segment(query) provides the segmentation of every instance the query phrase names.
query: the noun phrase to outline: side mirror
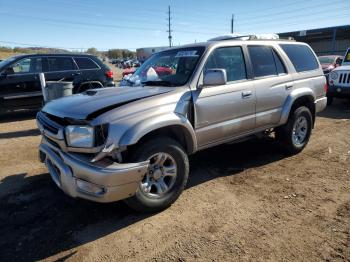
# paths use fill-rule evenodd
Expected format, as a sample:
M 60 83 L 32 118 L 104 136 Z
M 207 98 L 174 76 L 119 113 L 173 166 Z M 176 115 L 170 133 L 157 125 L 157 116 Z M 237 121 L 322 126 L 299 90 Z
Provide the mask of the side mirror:
M 13 68 L 10 67 L 5 69 L 1 72 L 2 77 L 3 76 L 5 76 L 10 75 L 14 73 Z
M 227 79 L 226 70 L 224 69 L 209 69 L 204 73 L 204 77 L 203 82 L 204 87 L 209 86 L 213 86 L 224 85 L 227 83 Z
M 0 77 L 2 78 L 6 78 L 8 74 L 7 71 L 8 70 L 2 70 L 4 71 L 0 72 Z

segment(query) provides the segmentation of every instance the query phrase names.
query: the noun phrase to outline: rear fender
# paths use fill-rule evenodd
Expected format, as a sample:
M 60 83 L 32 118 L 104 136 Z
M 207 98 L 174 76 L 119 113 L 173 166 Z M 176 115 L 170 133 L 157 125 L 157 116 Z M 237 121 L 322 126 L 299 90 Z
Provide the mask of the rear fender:
M 282 111 L 281 117 L 279 125 L 283 125 L 283 124 L 287 123 L 291 109 L 294 103 L 298 98 L 305 97 L 312 97 L 312 100 L 315 101 L 315 95 L 312 89 L 308 87 L 301 87 L 303 88 L 298 88 L 292 91 L 288 96 L 283 106 Z

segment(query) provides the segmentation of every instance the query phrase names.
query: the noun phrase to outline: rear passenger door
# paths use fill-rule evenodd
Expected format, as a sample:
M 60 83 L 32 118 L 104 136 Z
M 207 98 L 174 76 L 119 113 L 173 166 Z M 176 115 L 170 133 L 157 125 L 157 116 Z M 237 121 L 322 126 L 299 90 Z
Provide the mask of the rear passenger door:
M 45 77 L 46 81 L 57 81 L 63 79 L 65 80 L 63 81 L 73 81 L 78 72 L 75 64 L 72 58 L 73 57 L 65 56 L 48 56 L 47 59 L 47 64 L 48 66 L 45 73 Z
M 256 97 L 256 128 L 259 129 L 267 128 L 279 123 L 283 106 L 283 105 L 293 86 L 293 82 L 292 78 L 288 73 L 285 65 L 275 49 L 271 46 L 259 45 L 249 45 L 248 50 L 252 67 Z

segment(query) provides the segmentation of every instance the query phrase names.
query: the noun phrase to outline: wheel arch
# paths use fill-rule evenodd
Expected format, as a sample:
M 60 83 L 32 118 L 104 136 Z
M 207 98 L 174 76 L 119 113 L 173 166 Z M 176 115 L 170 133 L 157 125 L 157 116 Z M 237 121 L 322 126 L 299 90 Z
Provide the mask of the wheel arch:
M 298 89 L 297 89 L 289 95 L 283 107 L 282 112 L 280 123 L 280 125 L 286 124 L 288 120 L 291 113 L 297 108 L 301 106 L 306 106 L 310 111 L 312 115 L 313 121 L 313 126 L 315 122 L 316 113 L 315 102 L 315 96 L 311 88 L 300 88 Z
M 177 141 L 185 150 L 187 154 L 191 154 L 196 152 L 197 148 L 196 139 L 195 133 L 192 126 L 189 121 L 184 117 L 179 115 L 175 114 L 159 116 L 155 118 L 151 119 L 146 119 L 141 122 L 137 124 L 125 133 L 120 140 L 120 145 L 125 146 L 130 146 L 134 147 L 143 142 L 153 137 L 160 136 L 167 136 Z

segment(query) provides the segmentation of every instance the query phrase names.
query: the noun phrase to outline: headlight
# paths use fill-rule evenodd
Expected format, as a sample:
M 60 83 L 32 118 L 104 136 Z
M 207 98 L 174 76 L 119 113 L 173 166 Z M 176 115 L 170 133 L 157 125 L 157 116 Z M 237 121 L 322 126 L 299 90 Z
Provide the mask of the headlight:
M 338 73 L 336 72 L 332 72 L 330 75 L 331 79 L 335 80 L 336 79 L 338 78 Z
M 86 148 L 93 147 L 94 143 L 94 131 L 93 127 L 87 126 L 70 125 L 65 128 L 66 137 L 68 145 L 72 147 L 79 147 Z

